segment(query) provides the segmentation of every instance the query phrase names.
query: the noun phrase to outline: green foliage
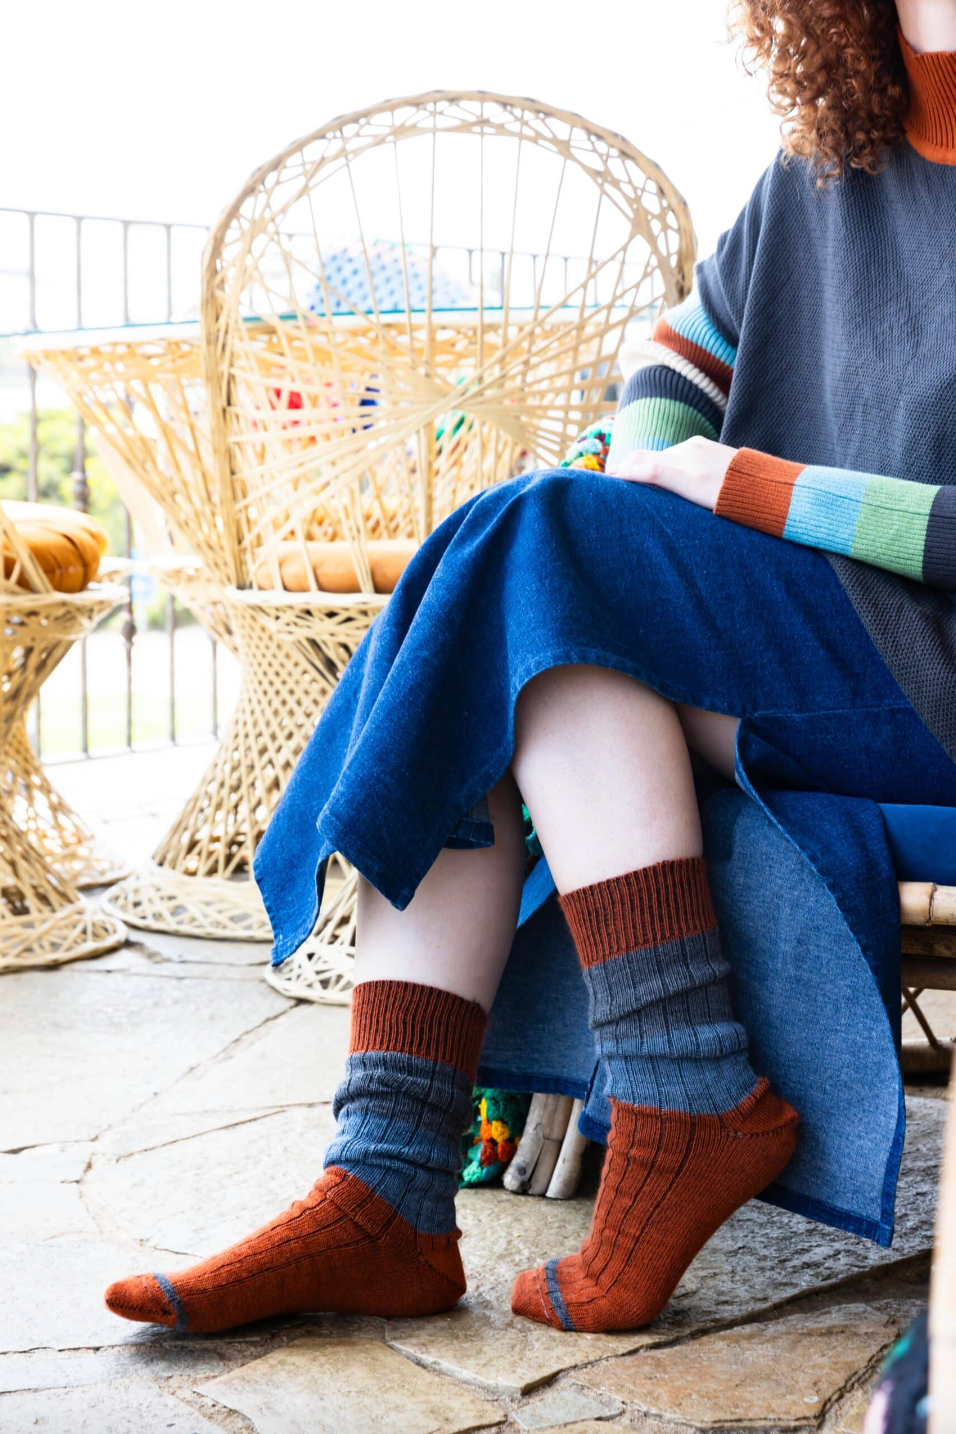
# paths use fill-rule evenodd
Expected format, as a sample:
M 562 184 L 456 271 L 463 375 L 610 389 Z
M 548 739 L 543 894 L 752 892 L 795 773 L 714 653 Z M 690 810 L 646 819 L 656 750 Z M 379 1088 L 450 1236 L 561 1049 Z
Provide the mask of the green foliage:
M 40 409 L 38 416 L 38 495 L 40 501 L 73 507 L 73 470 L 75 462 L 77 438 L 77 417 L 74 409 Z M 87 433 L 85 448 L 85 465 L 90 494 L 89 512 L 104 525 L 109 535 L 111 553 L 122 553 L 125 545 L 125 511 L 115 487 L 92 448 Z M 29 415 L 24 413 L 8 422 L 0 424 L 0 498 L 26 499 L 28 488 L 30 429 Z
M 39 409 L 37 430 L 38 450 L 38 501 L 69 507 L 74 507 L 72 475 L 75 463 L 77 438 L 77 415 L 74 409 Z M 88 430 L 85 435 L 85 468 L 89 494 L 89 512 L 103 524 L 109 536 L 111 553 L 117 555 L 125 553 L 126 533 L 126 512 L 117 490 L 92 446 Z M 0 425 L 0 499 L 24 500 L 28 493 L 30 423 L 28 412 Z M 146 622 L 150 629 L 161 629 L 166 623 L 166 592 L 160 589 L 146 607 Z M 177 625 L 186 626 L 194 621 L 191 613 L 181 607 L 177 611 Z M 124 621 L 124 614 L 118 610 L 107 622 L 107 626 L 117 627 Z M 137 620 L 142 623 L 144 614 L 140 612 Z

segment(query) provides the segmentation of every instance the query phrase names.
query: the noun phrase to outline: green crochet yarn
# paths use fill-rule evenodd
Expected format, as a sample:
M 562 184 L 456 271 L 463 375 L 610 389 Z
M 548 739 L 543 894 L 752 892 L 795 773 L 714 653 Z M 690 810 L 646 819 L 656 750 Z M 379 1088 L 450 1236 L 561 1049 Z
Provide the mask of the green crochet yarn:
M 526 861 L 526 872 L 530 870 L 542 853 L 542 848 L 528 808 L 523 803 L 522 808 Z
M 464 1165 L 458 1181 L 462 1187 L 489 1183 L 499 1178 L 513 1156 L 524 1127 L 531 1099 L 530 1095 L 476 1086 L 473 1095 L 473 1123 L 461 1140 Z
M 610 444 L 613 415 L 590 424 L 575 440 L 559 466 L 600 472 L 604 472 Z

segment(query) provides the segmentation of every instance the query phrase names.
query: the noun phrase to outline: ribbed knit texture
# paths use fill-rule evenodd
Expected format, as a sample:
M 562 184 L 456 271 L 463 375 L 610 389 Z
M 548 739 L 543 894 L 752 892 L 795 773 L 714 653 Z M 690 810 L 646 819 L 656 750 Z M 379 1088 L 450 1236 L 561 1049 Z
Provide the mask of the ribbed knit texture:
M 741 447 L 737 452 L 725 476 L 715 509 L 718 516 L 783 537 L 794 484 L 804 466 Z
M 246 1239 L 215 1256 L 176 1274 L 140 1274 L 112 1285 L 105 1296 L 109 1308 L 127 1318 L 197 1332 L 213 1332 L 275 1315 L 309 1311 L 416 1316 L 448 1309 L 465 1291 L 454 1211 L 460 1137 L 471 1117 L 471 1093 L 486 1020 L 482 1007 L 446 992 L 413 983 L 380 981 L 361 984 L 355 991 L 347 1072 L 333 1103 L 339 1126 L 325 1159 L 325 1172 L 307 1196 Z
M 759 1081 L 747 1061 L 745 1031 L 733 1018 L 704 861 L 698 857 L 660 863 L 568 894 L 560 899 L 582 962 L 612 1117 L 604 1168 L 589 1237 L 578 1253 L 519 1274 L 511 1294 L 514 1313 L 563 1329 L 596 1332 L 640 1327 L 658 1316 L 696 1253 L 726 1218 L 778 1175 L 793 1153 L 797 1114 Z
M 700 858 L 682 858 L 662 862 L 567 893 L 559 899 L 583 966 L 587 967 L 620 955 L 715 928 L 716 920 L 707 879 L 705 862 Z
M 911 102 L 905 122 L 906 136 L 920 154 L 935 163 L 956 164 L 956 52 L 916 53 L 900 32 L 899 39 L 904 62 L 910 82 Z
M 487 1021 L 481 1006 L 435 988 L 410 982 L 392 981 L 358 983 L 352 996 L 349 1055 L 359 1052 L 397 1052 L 441 1063 L 473 1078 L 477 1066 Z
M 736 1106 L 758 1082 L 747 1057 L 747 1035 L 733 1014 L 728 983 L 729 967 L 723 957 L 703 859 L 694 858 L 667 861 L 566 894 L 560 901 L 581 960 L 589 996 L 589 1019 L 599 1052 L 604 1090 L 616 1100 L 681 1111 L 719 1113 Z
M 461 1165 L 460 1138 L 470 1121 L 474 1070 L 469 1076 L 444 1063 L 397 1052 L 372 1051 L 348 1056 L 345 1078 L 336 1091 L 332 1109 L 339 1126 L 324 1156 L 324 1168 L 336 1167 L 358 1177 L 416 1229 L 434 1234 L 454 1231 L 457 1176 Z
M 707 1240 L 734 1211 L 768 1185 L 780 1173 L 794 1151 L 797 1116 L 790 1106 L 772 1093 L 764 1079 L 736 1108 L 721 1115 L 694 1115 L 635 1107 L 613 1101 L 610 1137 L 590 1234 L 579 1252 L 520 1274 L 511 1295 L 513 1313 L 566 1330 L 594 1332 L 639 1328 L 658 1317 L 685 1271 Z

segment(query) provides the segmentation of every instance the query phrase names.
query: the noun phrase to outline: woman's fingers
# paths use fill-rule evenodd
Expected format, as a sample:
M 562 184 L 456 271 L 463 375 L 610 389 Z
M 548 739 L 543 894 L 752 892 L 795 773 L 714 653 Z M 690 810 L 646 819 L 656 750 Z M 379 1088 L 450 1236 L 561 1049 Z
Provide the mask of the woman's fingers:
M 659 481 L 659 474 L 664 470 L 661 461 L 666 455 L 648 450 L 635 450 L 605 470 L 609 475 L 633 481 L 640 481 L 654 483 Z
M 638 449 L 608 467 L 607 472 L 612 477 L 659 486 L 699 505 L 714 509 L 723 479 L 736 450 L 703 437 L 695 437 L 661 451 Z

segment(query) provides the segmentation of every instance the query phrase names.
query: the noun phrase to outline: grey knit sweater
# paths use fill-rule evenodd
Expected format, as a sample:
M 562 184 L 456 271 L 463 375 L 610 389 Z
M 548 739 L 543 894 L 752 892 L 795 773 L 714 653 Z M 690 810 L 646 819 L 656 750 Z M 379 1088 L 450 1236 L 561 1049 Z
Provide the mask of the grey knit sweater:
M 915 55 L 902 43 L 912 86 L 907 138 L 878 175 L 849 170 L 842 182 L 821 189 L 807 164 L 779 159 L 764 174 L 741 216 L 697 270 L 694 294 L 659 321 L 643 367 L 628 380 L 613 424 L 610 460 L 635 447 L 662 448 L 698 432 L 742 450 L 728 472 L 716 511 L 730 518 L 825 550 L 878 650 L 929 729 L 956 761 L 956 313 L 956 54 Z

